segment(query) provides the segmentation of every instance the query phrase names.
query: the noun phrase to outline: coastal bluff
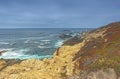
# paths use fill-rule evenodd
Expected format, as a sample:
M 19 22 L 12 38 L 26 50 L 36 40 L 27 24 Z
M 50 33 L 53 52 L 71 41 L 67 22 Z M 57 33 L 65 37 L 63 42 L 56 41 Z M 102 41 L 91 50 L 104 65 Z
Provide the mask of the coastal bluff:
M 120 79 L 120 22 L 114 22 L 116 23 L 111 23 L 107 25 L 97 29 L 93 30 L 89 32 L 84 32 L 81 37 L 79 35 L 72 38 L 64 42 L 65 43 L 54 52 L 53 57 L 48 59 L 46 58 L 42 60 L 36 59 L 29 59 L 21 61 L 13 60 L 14 61 L 10 60 L 0 59 L 0 79 Z

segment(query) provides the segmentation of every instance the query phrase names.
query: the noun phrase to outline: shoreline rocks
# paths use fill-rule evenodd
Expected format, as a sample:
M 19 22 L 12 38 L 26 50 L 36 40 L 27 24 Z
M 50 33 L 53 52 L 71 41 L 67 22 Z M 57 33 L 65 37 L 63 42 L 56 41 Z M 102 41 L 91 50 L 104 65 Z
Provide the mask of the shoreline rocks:
M 61 34 L 60 33 L 59 38 L 64 39 L 71 38 L 72 36 L 68 34 Z
M 5 49 L 1 50 L 0 49 L 0 54 L 1 56 L 3 52 L 4 53 L 8 51 L 9 50 L 3 50 Z

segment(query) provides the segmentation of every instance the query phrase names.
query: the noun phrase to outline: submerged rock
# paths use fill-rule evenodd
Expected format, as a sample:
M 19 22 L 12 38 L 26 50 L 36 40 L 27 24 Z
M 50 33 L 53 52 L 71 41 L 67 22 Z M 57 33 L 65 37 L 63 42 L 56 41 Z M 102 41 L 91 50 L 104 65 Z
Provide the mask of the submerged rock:
M 8 51 L 9 50 L 0 50 L 0 54 L 1 56 L 3 52 L 4 53 Z
M 62 34 L 58 36 L 60 37 L 58 38 L 64 39 L 72 37 L 72 35 L 66 34 Z

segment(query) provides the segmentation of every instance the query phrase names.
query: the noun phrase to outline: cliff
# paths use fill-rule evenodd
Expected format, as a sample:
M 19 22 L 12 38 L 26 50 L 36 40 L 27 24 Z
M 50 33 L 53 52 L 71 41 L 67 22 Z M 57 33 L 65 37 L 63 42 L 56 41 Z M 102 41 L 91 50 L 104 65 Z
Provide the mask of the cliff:
M 8 62 L 4 60 L 0 60 L 0 79 L 117 79 L 120 75 L 120 22 L 115 22 L 117 23 L 112 23 L 105 26 L 97 29 L 90 32 L 83 33 L 82 36 L 77 36 L 70 39 L 64 42 L 64 43 L 61 47 L 56 50 L 53 56 L 53 58 L 49 59 L 37 60 L 39 59 L 30 59 L 18 62 L 13 62 L 13 64 L 9 64 Z M 108 75 L 114 76 L 112 77 L 108 77 Z

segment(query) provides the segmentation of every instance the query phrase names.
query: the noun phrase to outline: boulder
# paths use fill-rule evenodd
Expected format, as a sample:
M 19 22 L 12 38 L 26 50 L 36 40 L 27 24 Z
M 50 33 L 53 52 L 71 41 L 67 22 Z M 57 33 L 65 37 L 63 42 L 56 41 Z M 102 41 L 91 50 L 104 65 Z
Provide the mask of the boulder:
M 73 37 L 71 36 L 73 35 L 65 34 L 61 34 L 60 33 L 59 38 L 64 39 Z
M 4 53 L 8 51 L 9 50 L 0 50 L 0 54 L 1 56 L 3 52 Z

